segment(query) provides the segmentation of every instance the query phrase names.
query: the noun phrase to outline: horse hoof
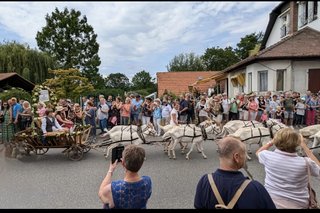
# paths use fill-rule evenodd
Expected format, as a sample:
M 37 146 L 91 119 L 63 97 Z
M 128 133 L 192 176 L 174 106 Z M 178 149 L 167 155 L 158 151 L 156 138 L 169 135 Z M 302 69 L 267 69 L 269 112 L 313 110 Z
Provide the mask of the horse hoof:
M 203 156 L 204 159 L 207 159 L 207 156 Z
M 186 157 L 186 160 L 189 160 L 189 157 Z

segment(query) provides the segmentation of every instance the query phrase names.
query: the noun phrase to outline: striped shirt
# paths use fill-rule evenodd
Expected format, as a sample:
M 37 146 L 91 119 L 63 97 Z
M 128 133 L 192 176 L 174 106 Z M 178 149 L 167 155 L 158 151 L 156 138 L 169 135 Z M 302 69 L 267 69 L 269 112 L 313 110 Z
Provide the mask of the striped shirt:
M 307 206 L 309 194 L 307 186 L 308 182 L 308 178 L 307 167 L 306 162 L 303 157 L 298 156 L 297 153 L 291 153 L 285 152 L 275 149 L 275 151 L 271 151 L 265 150 L 258 153 L 259 162 L 265 166 L 266 177 L 265 178 L 265 187 L 271 196 L 272 197 L 286 198 L 291 200 L 296 203 L 298 203 L 303 206 Z M 308 162 L 310 168 L 310 172 L 312 176 L 320 177 L 320 168 L 314 161 L 309 158 L 306 158 Z

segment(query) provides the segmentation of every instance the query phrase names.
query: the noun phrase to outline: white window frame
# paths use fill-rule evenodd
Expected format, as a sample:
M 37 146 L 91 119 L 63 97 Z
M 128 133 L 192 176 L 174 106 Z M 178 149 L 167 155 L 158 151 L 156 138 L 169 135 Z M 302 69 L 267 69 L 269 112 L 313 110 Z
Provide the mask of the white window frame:
M 277 69 L 276 72 L 276 91 L 284 91 L 285 89 L 285 79 L 286 69 Z M 282 70 L 283 74 L 282 87 L 282 90 L 278 89 L 278 72 L 281 72 Z
M 289 33 L 290 29 L 289 30 L 290 24 L 290 14 L 289 9 L 288 11 L 284 13 L 280 16 L 281 22 L 280 34 L 280 38 L 282 38 L 286 37 Z M 284 34 L 283 32 L 284 30 Z
M 251 93 L 252 91 L 252 72 L 248 73 L 248 93 Z
M 298 27 L 301 28 L 317 19 L 318 17 L 318 2 L 316 1 L 299 1 L 298 4 Z
M 258 71 L 258 77 L 257 75 L 258 81 L 257 81 L 258 83 L 258 90 L 259 92 L 263 92 L 268 91 L 268 70 L 261 70 L 263 71 Z M 265 88 L 263 88 L 264 84 L 262 82 L 261 76 L 262 74 L 266 74 L 266 79 Z

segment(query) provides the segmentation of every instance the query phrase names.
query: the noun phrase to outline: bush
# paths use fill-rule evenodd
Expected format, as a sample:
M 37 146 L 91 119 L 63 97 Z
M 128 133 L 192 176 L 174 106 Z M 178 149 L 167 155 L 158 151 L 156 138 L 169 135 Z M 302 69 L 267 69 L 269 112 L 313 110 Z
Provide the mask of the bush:
M 31 94 L 24 90 L 20 88 L 16 88 L 12 87 L 11 89 L 5 90 L 4 91 L 0 93 L 0 98 L 2 101 L 6 101 L 11 98 L 14 97 L 16 97 L 19 102 L 22 98 L 22 100 L 26 100 L 29 101 L 30 105 L 32 103 L 31 100 Z

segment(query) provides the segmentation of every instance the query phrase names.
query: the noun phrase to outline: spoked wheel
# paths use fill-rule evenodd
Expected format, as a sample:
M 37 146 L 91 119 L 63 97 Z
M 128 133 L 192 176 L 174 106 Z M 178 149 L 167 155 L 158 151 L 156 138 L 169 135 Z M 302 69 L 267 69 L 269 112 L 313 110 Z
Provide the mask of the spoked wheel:
M 67 153 L 69 159 L 73 161 L 78 161 L 82 159 L 83 157 L 83 150 L 80 146 L 76 145 L 74 145 L 70 147 Z
M 87 144 L 82 144 L 80 145 L 83 150 L 83 153 L 86 153 L 90 151 L 91 150 L 91 146 Z
M 36 155 L 43 155 L 48 152 L 49 148 L 45 147 L 46 148 L 40 148 L 36 149 Z
M 26 155 L 30 155 L 30 152 L 32 152 L 36 153 L 36 149 L 31 145 L 27 143 L 24 143 L 23 146 L 24 152 L 25 150 Z

